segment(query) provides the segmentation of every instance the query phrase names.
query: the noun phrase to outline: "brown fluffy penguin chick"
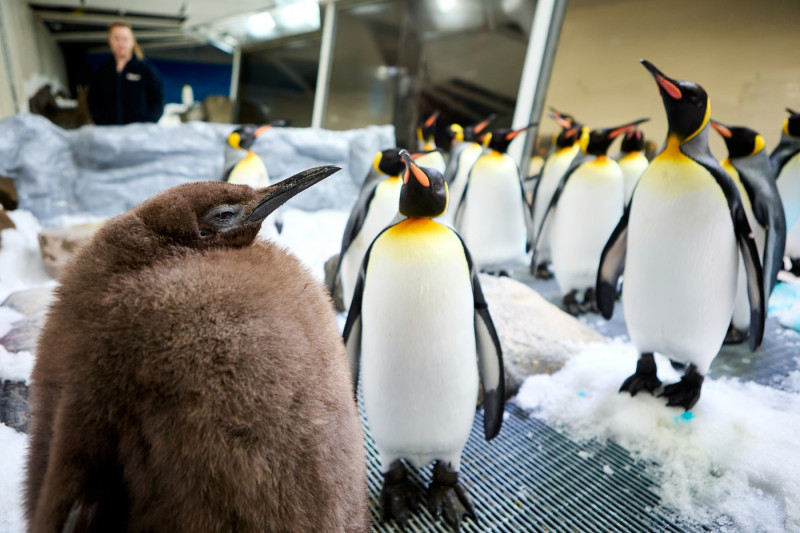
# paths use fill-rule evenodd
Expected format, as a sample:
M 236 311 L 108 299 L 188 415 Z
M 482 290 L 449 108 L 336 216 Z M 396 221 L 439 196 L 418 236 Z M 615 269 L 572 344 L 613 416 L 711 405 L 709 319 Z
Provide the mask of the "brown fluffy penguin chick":
M 109 220 L 67 266 L 41 334 L 32 379 L 32 425 L 26 484 L 26 508 L 31 532 L 82 531 L 176 532 L 361 531 L 368 529 L 365 463 L 361 428 L 352 394 L 345 352 L 327 291 L 295 257 L 273 244 L 254 241 L 263 218 L 290 196 L 335 171 L 335 166 L 307 171 L 263 190 L 218 182 L 193 183 L 166 190 L 119 217 Z

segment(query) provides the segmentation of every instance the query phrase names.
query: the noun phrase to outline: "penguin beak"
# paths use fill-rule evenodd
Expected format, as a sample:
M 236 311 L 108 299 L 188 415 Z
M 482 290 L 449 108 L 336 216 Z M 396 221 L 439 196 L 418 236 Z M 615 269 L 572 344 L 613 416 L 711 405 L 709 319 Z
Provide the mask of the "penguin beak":
M 646 122 L 650 120 L 649 118 L 643 118 L 619 127 L 613 128 L 612 127 L 608 133 L 608 138 L 613 139 L 620 134 L 642 123 Z
M 272 124 L 268 124 L 262 126 L 255 130 L 253 135 L 257 138 L 258 137 L 272 127 Z
M 711 119 L 710 123 L 713 128 L 721 135 L 725 138 L 732 138 L 732 133 L 728 127 L 716 121 L 712 120 Z
M 510 141 L 523 132 L 533 127 L 538 126 L 538 122 L 533 122 L 524 127 L 510 132 L 505 135 L 505 140 Z
M 431 127 L 436 121 L 439 115 L 439 111 L 436 111 L 424 122 L 424 126 L 427 128 Z
M 400 155 L 406 164 L 407 170 L 403 179 L 404 183 L 408 183 L 411 174 L 413 174 L 416 180 L 425 187 L 430 187 L 430 181 L 426 175 L 413 160 L 410 154 L 405 150 L 401 150 Z
M 659 86 L 660 90 L 674 100 L 680 100 L 682 97 L 682 93 L 675 81 L 666 76 L 649 61 L 642 59 L 641 62 L 654 78 Z
M 556 121 L 559 125 L 561 127 L 566 130 L 572 128 L 572 123 L 567 120 L 556 112 L 552 111 L 548 113 L 548 116 Z
M 259 190 L 263 195 L 260 201 L 246 219 L 244 223 L 256 223 L 263 220 L 276 209 L 292 197 L 340 170 L 337 166 L 323 166 L 309 169 L 296 174 L 273 185 Z
M 786 108 L 786 110 L 789 114 L 794 115 L 800 114 L 798 112 L 793 110 L 790 108 Z
M 480 122 L 473 127 L 473 133 L 478 134 L 487 128 L 496 117 L 497 115 L 494 113 L 492 113 L 484 120 Z

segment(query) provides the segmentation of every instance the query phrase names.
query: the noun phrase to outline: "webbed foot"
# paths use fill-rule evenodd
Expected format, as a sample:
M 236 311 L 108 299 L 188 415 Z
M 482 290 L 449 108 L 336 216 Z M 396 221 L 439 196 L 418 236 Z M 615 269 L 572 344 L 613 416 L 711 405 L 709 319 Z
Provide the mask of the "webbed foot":
M 730 324 L 723 343 L 726 344 L 738 344 L 743 342 L 748 339 L 749 333 L 747 330 L 741 330 L 737 328 L 732 324 Z
M 661 382 L 657 376 L 655 360 L 652 353 L 643 353 L 637 363 L 636 372 L 625 380 L 620 388 L 619 392 L 628 391 L 633 397 L 641 390 L 646 390 L 652 394 L 661 386 Z
M 399 461 L 395 461 L 384 475 L 384 484 L 380 496 L 380 505 L 381 521 L 385 523 L 392 519 L 396 520 L 402 529 L 406 528 L 410 514 L 417 508 L 417 493 L 416 488 L 408 478 L 405 466 Z
M 536 278 L 546 280 L 551 279 L 554 277 L 552 273 L 549 268 L 549 262 L 542 262 L 537 265 L 533 273 Z
M 572 290 L 563 297 L 562 304 L 563 309 L 568 313 L 573 316 L 578 316 L 581 312 L 581 305 L 577 299 L 577 290 Z
M 588 288 L 585 293 L 583 303 L 579 306 L 582 313 L 594 312 L 598 312 L 596 299 L 595 292 L 593 288 Z
M 431 513 L 437 518 L 443 515 L 446 522 L 453 526 L 455 531 L 459 531 L 463 519 L 466 515 L 477 522 L 477 517 L 473 506 L 465 490 L 458 480 L 458 472 L 454 471 L 442 462 L 437 462 L 433 471 L 433 480 L 429 488 L 428 497 L 428 507 Z
M 699 373 L 694 365 L 690 365 L 682 379 L 678 382 L 674 384 L 666 386 L 659 396 L 668 398 L 667 406 L 672 406 L 683 407 L 687 412 L 696 404 L 700 397 L 701 389 L 705 377 Z

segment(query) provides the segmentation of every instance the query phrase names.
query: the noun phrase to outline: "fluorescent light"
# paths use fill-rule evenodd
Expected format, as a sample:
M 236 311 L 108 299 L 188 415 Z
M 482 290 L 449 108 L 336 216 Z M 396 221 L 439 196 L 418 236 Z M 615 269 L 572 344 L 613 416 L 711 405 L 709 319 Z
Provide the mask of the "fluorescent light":
M 263 11 L 249 17 L 247 23 L 247 30 L 248 34 L 255 38 L 262 38 L 270 35 L 277 25 L 272 15 L 267 11 Z

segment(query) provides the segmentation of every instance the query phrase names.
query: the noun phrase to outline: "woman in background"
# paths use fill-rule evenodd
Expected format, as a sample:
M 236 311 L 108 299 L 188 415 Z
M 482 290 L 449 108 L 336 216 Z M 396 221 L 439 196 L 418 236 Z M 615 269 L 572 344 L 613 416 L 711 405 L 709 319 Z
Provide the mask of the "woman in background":
M 118 125 L 136 122 L 157 122 L 163 111 L 163 96 L 161 79 L 154 69 L 143 60 L 143 55 L 135 39 L 131 26 L 123 22 L 114 22 L 109 26 L 108 40 L 113 56 L 107 61 L 101 64 L 93 74 L 88 95 L 89 108 L 94 122 L 99 125 Z

